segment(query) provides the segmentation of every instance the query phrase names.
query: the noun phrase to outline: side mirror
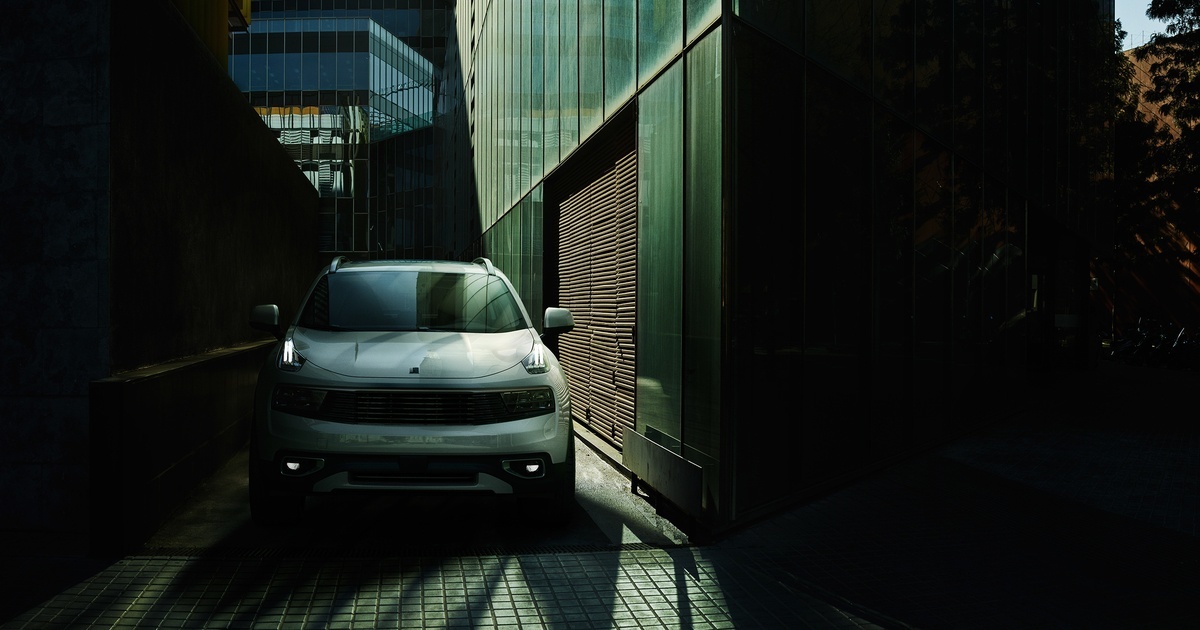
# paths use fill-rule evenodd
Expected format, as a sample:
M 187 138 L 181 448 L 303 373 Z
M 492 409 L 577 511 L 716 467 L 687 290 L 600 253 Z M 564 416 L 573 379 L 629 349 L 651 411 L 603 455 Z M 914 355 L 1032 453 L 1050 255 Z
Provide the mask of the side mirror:
M 252 309 L 249 320 L 249 324 L 253 328 L 271 333 L 277 339 L 283 339 L 283 330 L 280 324 L 280 318 L 278 305 L 273 304 L 256 305 Z
M 568 332 L 574 328 L 574 321 L 571 313 L 567 308 L 550 307 L 545 310 L 543 324 L 544 334 L 560 334 Z

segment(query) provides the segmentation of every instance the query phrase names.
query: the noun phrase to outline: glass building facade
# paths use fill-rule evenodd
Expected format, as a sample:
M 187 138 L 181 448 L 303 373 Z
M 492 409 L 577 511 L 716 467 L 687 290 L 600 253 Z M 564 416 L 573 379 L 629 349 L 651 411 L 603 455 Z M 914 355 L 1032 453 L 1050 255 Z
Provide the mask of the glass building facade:
M 1111 177 L 1111 142 L 1101 85 L 1114 51 L 1112 1 L 820 0 L 459 0 L 440 90 L 448 107 L 435 123 L 447 142 L 440 191 L 457 224 L 477 224 L 479 232 L 463 255 L 486 254 L 514 273 L 532 313 L 551 303 L 571 307 L 580 326 L 557 342 L 577 402 L 572 411 L 585 429 L 614 445 L 641 482 L 705 526 L 722 529 L 1028 405 L 1027 388 L 1045 368 L 1087 360 L 1088 256 L 1103 245 L 1112 214 L 1103 189 Z
M 453 2 L 436 0 L 263 0 L 251 2 L 252 21 L 245 32 L 231 35 L 228 68 L 231 77 L 318 190 L 321 200 L 319 252 L 365 257 L 439 257 L 455 249 L 453 227 L 442 222 L 436 185 L 438 139 L 434 122 L 439 110 L 438 90 L 447 37 L 453 18 Z

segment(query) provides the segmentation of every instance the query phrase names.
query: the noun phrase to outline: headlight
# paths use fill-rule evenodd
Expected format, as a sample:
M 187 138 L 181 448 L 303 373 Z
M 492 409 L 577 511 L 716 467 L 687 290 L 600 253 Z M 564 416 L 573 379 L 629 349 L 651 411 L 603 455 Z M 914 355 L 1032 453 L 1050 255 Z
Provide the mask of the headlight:
M 276 410 L 299 415 L 310 415 L 318 412 L 327 392 L 323 390 L 281 385 L 276 387 L 271 407 Z
M 535 344 L 533 350 L 522 360 L 522 364 L 529 374 L 543 374 L 549 372 L 549 366 L 546 359 L 545 348 L 540 344 Z
M 547 413 L 555 408 L 555 400 L 553 392 L 550 388 L 540 388 L 536 389 L 521 390 L 502 392 L 501 397 L 509 412 L 536 411 Z
M 291 337 L 287 337 L 284 341 L 279 357 L 278 366 L 282 371 L 293 372 L 298 371 L 305 364 L 305 358 L 294 348 L 294 343 Z

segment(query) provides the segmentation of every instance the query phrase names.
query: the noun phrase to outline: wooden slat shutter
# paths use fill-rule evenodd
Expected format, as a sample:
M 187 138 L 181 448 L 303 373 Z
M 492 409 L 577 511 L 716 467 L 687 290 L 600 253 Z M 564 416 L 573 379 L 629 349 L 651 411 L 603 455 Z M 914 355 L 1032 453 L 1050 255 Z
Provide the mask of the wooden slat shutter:
M 620 449 L 625 430 L 633 430 L 635 421 L 636 353 L 633 334 L 636 321 L 636 276 L 637 196 L 636 151 L 618 158 L 596 178 L 560 203 L 559 228 L 559 302 L 573 311 L 577 331 L 563 336 L 559 342 L 559 355 L 570 380 L 573 415 L 601 437 Z

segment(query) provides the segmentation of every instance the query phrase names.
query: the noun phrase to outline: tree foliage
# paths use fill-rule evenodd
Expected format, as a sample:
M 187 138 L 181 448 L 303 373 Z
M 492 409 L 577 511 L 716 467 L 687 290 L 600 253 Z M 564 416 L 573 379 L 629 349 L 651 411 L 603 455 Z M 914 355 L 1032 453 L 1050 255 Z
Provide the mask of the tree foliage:
M 1146 45 L 1136 50 L 1135 55 L 1139 61 L 1151 60 L 1150 71 L 1153 78 L 1153 85 L 1145 94 L 1146 99 L 1158 105 L 1164 113 L 1173 117 L 1182 124 L 1193 127 L 1200 121 L 1200 0 L 1152 0 L 1147 11 L 1148 16 L 1166 23 L 1165 33 L 1154 35 Z
M 1164 115 L 1172 119 L 1179 136 L 1159 146 L 1158 175 L 1176 204 L 1194 214 L 1200 206 L 1200 0 L 1152 0 L 1147 11 L 1148 16 L 1166 23 L 1165 32 L 1153 36 L 1147 44 L 1133 52 L 1139 62 L 1147 63 L 1152 83 L 1141 96 L 1149 102 L 1155 104 Z M 1194 219 L 1188 223 L 1200 224 Z
M 1108 270 L 1109 286 L 1105 291 L 1116 329 L 1145 316 L 1192 327 L 1200 321 L 1200 301 L 1194 288 L 1200 284 L 1200 258 L 1197 254 L 1200 237 L 1200 135 L 1200 0 L 1152 0 L 1146 15 L 1166 23 L 1165 33 L 1154 35 L 1147 44 L 1128 53 L 1148 73 L 1139 81 L 1128 56 L 1118 51 L 1118 83 L 1129 86 L 1117 92 L 1124 95 L 1114 125 L 1114 257 Z M 1125 37 L 1118 23 L 1118 43 Z

